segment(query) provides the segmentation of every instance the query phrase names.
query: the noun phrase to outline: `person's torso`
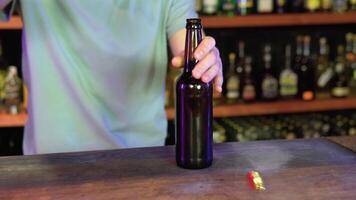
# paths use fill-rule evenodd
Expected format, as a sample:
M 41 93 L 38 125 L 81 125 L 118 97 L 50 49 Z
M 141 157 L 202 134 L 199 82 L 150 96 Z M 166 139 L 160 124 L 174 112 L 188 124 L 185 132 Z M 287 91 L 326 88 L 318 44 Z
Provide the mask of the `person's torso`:
M 24 22 L 23 53 L 24 77 L 30 90 L 29 107 L 30 119 L 27 125 L 25 139 L 29 144 L 41 143 L 41 149 L 33 149 L 25 144 L 25 151 L 29 153 L 93 149 L 158 145 L 163 142 L 166 127 L 163 98 L 164 79 L 166 71 L 167 53 L 166 17 L 170 1 L 163 0 L 157 1 L 135 0 L 64 0 L 58 1 L 48 0 L 24 1 L 21 4 Z

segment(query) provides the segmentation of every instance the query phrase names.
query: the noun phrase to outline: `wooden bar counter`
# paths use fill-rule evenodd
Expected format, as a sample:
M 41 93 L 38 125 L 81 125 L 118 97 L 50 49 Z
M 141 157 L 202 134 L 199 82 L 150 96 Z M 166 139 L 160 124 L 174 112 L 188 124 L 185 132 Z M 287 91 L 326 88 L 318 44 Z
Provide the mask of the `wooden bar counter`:
M 328 139 L 314 139 L 310 140 L 302 140 L 284 141 L 280 140 L 239 143 L 227 143 L 215 145 L 214 150 L 214 162 L 211 168 L 200 170 L 189 170 L 178 168 L 175 163 L 174 146 L 73 153 L 6 157 L 0 158 L 0 199 L 37 199 L 41 200 L 54 199 L 58 200 L 65 199 L 75 200 L 80 199 L 102 199 L 106 200 L 115 199 L 199 199 L 215 199 L 219 200 L 232 199 L 297 200 L 318 199 L 323 200 L 330 199 L 356 199 L 356 157 L 355 152 Z M 259 171 L 264 181 L 266 190 L 257 191 L 250 188 L 246 175 L 251 170 Z M 344 140 L 350 145 L 356 145 L 355 137 Z

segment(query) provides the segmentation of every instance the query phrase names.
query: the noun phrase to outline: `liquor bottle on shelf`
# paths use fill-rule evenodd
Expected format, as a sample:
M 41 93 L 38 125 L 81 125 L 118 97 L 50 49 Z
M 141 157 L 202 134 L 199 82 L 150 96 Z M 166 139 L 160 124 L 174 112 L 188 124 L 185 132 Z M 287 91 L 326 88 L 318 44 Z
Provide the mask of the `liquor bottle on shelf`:
M 219 0 L 202 0 L 202 13 L 205 15 L 216 15 L 218 11 L 218 7 L 219 5 L 218 6 L 219 1 L 218 3 Z
M 334 12 L 343 13 L 347 11 L 348 9 L 348 1 L 346 0 L 334 0 L 333 3 L 333 9 L 332 9 Z
M 303 55 L 300 64 L 300 68 L 298 72 L 299 77 L 298 86 L 299 96 L 303 99 L 301 100 L 309 101 L 315 99 L 314 74 L 313 64 L 310 55 L 310 49 L 311 37 L 307 35 L 303 37 Z
M 237 46 L 238 44 L 238 56 L 236 64 L 236 70 L 238 74 L 241 74 L 243 70 L 245 61 L 245 42 L 243 40 L 239 40 Z
M 230 103 L 236 102 L 240 96 L 239 92 L 240 90 L 240 78 L 236 71 L 236 54 L 234 53 L 230 53 L 229 56 L 229 65 L 228 72 L 226 76 L 226 94 L 227 102 Z
M 353 52 L 353 36 L 355 35 L 351 32 L 350 32 L 345 35 L 346 47 L 345 57 L 346 59 L 346 68 L 347 72 L 346 72 L 349 76 L 348 75 L 349 85 L 349 89 L 351 90 L 352 83 L 353 74 L 352 76 L 353 69 L 353 66 L 352 66 L 355 61 L 356 57 L 354 56 L 356 56 Z M 351 92 L 350 90 L 350 94 Z
M 241 91 L 242 95 L 242 100 L 245 102 L 253 102 L 256 98 L 256 91 L 255 84 L 252 73 L 253 73 L 252 64 L 252 59 L 249 55 L 245 58 L 245 62 L 243 71 L 242 82 L 241 87 L 242 87 Z
M 356 0 L 349 0 L 350 7 L 350 11 L 356 11 Z
M 213 122 L 213 142 L 216 143 L 221 143 L 226 141 L 226 131 L 224 127 L 219 124 L 215 119 Z
M 21 112 L 21 94 L 22 82 L 18 75 L 17 68 L 14 66 L 9 66 L 7 76 L 6 74 L 4 89 L 5 95 L 4 99 L 4 103 L 6 107 L 8 113 L 13 115 L 18 114 Z
M 196 12 L 200 14 L 201 12 L 202 14 L 202 1 L 204 0 L 195 0 L 195 8 Z
M 194 57 L 194 52 L 198 45 L 202 39 L 202 28 L 200 19 L 187 19 L 186 32 L 185 55 L 184 71 L 177 81 L 176 90 L 176 144 L 176 161 L 178 166 L 185 168 L 196 169 L 209 167 L 212 163 L 213 157 L 212 145 L 213 141 L 212 134 L 213 106 L 212 98 L 213 94 L 213 85 L 211 82 L 207 83 L 203 82 L 199 79 L 195 79 L 192 75 L 192 70 L 198 61 Z
M 316 73 L 315 71 L 316 79 L 315 77 L 316 83 L 316 98 L 319 99 L 325 99 L 330 97 L 330 83 L 332 79 L 334 72 L 331 64 L 329 61 L 329 46 L 325 37 L 321 37 L 319 40 L 319 53 L 317 62 L 316 67 Z
M 236 74 L 238 75 L 239 79 L 239 97 L 237 98 L 241 98 L 242 91 L 241 80 L 242 82 L 243 71 L 245 63 L 246 58 L 245 57 L 245 42 L 243 40 L 239 40 L 237 46 L 238 46 L 237 53 L 238 51 L 238 56 L 236 62 Z
M 303 37 L 302 35 L 298 35 L 296 38 L 296 48 L 295 48 L 296 50 L 294 60 L 294 67 L 293 65 L 294 70 L 298 73 L 300 70 L 301 63 L 303 52 Z
M 7 69 L 8 65 L 6 60 L 5 59 L 3 55 L 2 41 L 0 39 L 0 107 L 2 106 L 5 96 L 4 88 L 6 75 L 7 73 Z
M 290 1 L 291 3 L 291 9 L 294 13 L 295 12 L 301 13 L 299 12 L 304 12 L 304 0 L 294 0 Z
M 275 6 L 274 4 L 275 10 L 275 12 L 278 13 L 286 13 L 287 11 L 287 0 L 275 0 Z
M 262 95 L 261 95 L 264 100 L 273 100 L 277 99 L 278 95 L 278 82 L 277 78 L 273 75 L 271 67 L 271 62 L 272 58 L 271 51 L 271 46 L 269 45 L 265 45 L 264 48 L 263 58 L 264 64 L 264 70 L 265 70 L 263 79 L 261 85 L 261 89 Z
M 335 63 L 334 69 L 335 73 L 334 79 L 332 83 L 331 94 L 334 97 L 339 97 L 339 98 L 343 97 L 347 97 L 350 93 L 348 83 L 347 69 L 345 55 L 345 49 L 343 45 L 338 45 L 337 50 L 337 57 Z
M 321 0 L 321 6 L 320 6 L 322 11 L 326 12 L 330 12 L 332 10 L 333 6 L 333 0 Z
M 351 65 L 355 58 L 354 57 L 355 55 L 353 53 L 353 38 L 354 34 L 350 32 L 345 35 L 346 45 L 346 59 L 347 65 L 351 66 Z
M 320 10 L 321 4 L 321 0 L 305 0 L 305 9 L 309 12 L 315 12 Z
M 257 3 L 257 13 L 261 14 L 268 13 L 272 13 L 274 10 L 274 4 L 273 0 L 258 0 Z
M 291 65 L 291 47 L 288 43 L 288 45 L 286 45 L 285 54 L 285 67 L 282 71 L 279 78 L 280 92 L 280 97 L 284 99 L 288 99 L 295 98 L 298 92 L 298 77 L 296 73 L 292 70 Z
M 221 0 L 220 3 L 220 14 L 223 15 L 230 16 L 234 16 L 236 12 L 236 0 Z
M 353 37 L 353 51 L 352 49 L 353 55 L 353 59 L 351 65 L 351 76 L 349 86 L 350 84 L 350 92 L 351 96 L 356 96 L 356 34 L 354 34 Z
M 243 16 L 251 14 L 253 12 L 254 4 L 254 0 L 237 0 L 237 12 L 238 14 Z

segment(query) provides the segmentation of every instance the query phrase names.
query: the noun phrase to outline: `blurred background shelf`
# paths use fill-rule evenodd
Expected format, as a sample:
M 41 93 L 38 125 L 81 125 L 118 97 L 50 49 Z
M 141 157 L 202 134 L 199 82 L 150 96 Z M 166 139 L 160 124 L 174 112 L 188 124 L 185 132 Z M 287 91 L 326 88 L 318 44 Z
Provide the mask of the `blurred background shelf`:
M 356 12 L 348 12 L 344 13 L 302 13 L 280 14 L 251 15 L 245 16 L 235 16 L 231 17 L 227 16 L 201 16 L 202 21 L 205 28 L 227 28 L 250 27 L 261 27 L 284 26 L 296 26 L 319 25 L 328 25 L 347 24 L 351 24 L 356 23 Z M 13 16 L 9 22 L 0 22 L 0 29 L 22 29 L 23 25 L 21 18 L 18 16 Z
M 262 27 L 285 26 L 298 26 L 321 25 L 327 25 L 348 24 L 352 24 L 356 23 L 356 12 L 349 12 L 345 13 L 303 13 L 281 14 L 271 14 L 259 15 L 237 16 L 230 17 L 226 16 L 202 16 L 202 23 L 205 28 L 228 28 L 251 27 Z
M 295 100 L 286 101 L 266 102 L 259 102 L 248 104 L 241 104 L 243 103 L 220 105 L 214 106 L 214 117 L 230 117 L 247 116 L 262 115 L 281 114 L 294 113 L 313 112 L 328 111 L 337 110 L 356 109 L 356 97 L 340 99 L 330 99 L 309 101 Z M 166 108 L 167 118 L 171 120 L 175 118 L 175 113 L 174 108 Z
M 11 115 L 3 113 L 0 113 L 0 127 L 20 127 L 24 126 L 27 120 L 27 115 L 26 113 L 22 113 L 17 115 Z
M 281 101 L 271 102 L 259 102 L 248 104 L 239 103 L 235 104 L 225 104 L 214 106 L 214 117 L 232 117 L 247 116 L 266 115 L 279 114 L 296 113 L 311 112 L 330 111 L 337 110 L 356 109 L 356 97 L 340 99 L 336 99 L 316 100 L 307 102 L 300 100 Z M 23 113 L 16 115 L 12 115 L 1 113 L 0 116 L 0 127 L 21 127 L 25 125 L 27 118 L 27 114 Z M 168 120 L 173 120 L 175 117 L 175 112 L 174 108 L 166 108 L 166 112 Z

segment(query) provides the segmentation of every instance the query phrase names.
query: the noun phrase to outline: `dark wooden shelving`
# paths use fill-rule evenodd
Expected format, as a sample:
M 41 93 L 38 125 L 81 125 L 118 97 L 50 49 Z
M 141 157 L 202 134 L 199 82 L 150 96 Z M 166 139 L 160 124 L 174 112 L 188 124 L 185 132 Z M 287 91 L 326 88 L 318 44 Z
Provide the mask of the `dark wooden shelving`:
M 201 16 L 205 28 L 227 28 L 250 27 L 260 27 L 283 26 L 295 26 L 318 25 L 325 25 L 348 24 L 356 24 L 356 12 L 349 12 L 345 13 L 301 13 L 279 14 L 255 15 L 226 17 L 228 16 Z M 0 29 L 21 29 L 23 25 L 21 18 L 17 16 L 13 16 L 9 22 L 0 22 Z
M 247 104 L 237 103 L 239 104 L 228 104 L 218 105 L 214 107 L 214 117 L 223 117 L 246 116 L 266 115 L 277 114 L 311 112 L 328 111 L 337 110 L 356 109 L 356 97 L 341 99 L 336 99 L 316 100 L 307 102 L 299 100 L 282 101 L 272 102 L 262 102 Z M 0 116 L 0 127 L 21 127 L 26 123 L 27 117 L 27 113 L 22 113 L 18 115 L 10 115 L 2 113 Z M 174 108 L 166 108 L 167 119 L 171 120 L 174 119 L 175 113 Z
M 223 16 L 202 16 L 202 22 L 205 28 L 227 28 L 250 27 L 261 27 L 284 26 L 298 26 L 321 25 L 326 25 L 349 24 L 356 24 L 356 12 L 349 12 L 347 13 L 302 13 L 280 14 L 254 15 L 244 16 L 235 16 L 231 17 Z
M 3 113 L 0 113 L 0 127 L 20 127 L 24 126 L 27 120 L 27 115 L 26 113 L 22 113 L 17 115 L 11 115 Z
M 337 99 L 316 100 L 307 102 L 300 100 L 280 101 L 272 102 L 260 102 L 256 103 L 246 104 L 238 103 L 240 104 L 223 105 L 219 105 L 214 107 L 214 117 L 223 117 L 246 116 L 278 114 L 295 113 L 310 112 L 329 111 L 333 110 L 356 109 L 356 99 L 354 96 L 353 98 Z M 175 113 L 174 108 L 167 108 L 166 111 L 168 119 L 174 119 Z

